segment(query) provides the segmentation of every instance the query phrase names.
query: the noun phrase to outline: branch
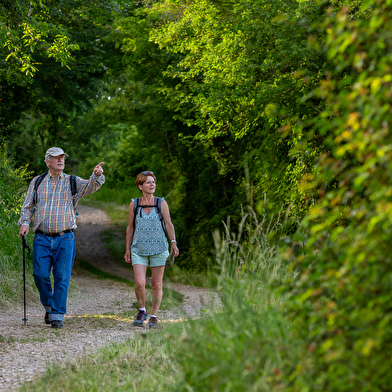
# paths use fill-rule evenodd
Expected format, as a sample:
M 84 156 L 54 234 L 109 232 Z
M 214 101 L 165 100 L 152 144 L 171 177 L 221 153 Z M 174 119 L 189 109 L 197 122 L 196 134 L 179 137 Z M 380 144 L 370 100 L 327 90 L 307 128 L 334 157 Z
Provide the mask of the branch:
M 29 12 L 27 18 L 26 26 L 25 28 L 27 31 L 28 23 L 29 25 L 29 20 L 31 16 L 31 0 L 29 0 Z

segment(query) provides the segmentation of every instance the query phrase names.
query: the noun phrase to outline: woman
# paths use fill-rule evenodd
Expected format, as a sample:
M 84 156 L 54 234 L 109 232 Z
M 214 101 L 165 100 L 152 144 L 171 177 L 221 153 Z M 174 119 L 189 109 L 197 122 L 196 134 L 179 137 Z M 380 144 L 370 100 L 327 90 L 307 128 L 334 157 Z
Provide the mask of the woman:
M 149 321 L 149 327 L 158 327 L 157 316 L 162 297 L 162 283 L 166 260 L 169 255 L 168 249 L 168 245 L 156 202 L 161 201 L 161 211 L 167 233 L 171 242 L 171 246 L 170 253 L 177 257 L 179 253 L 175 237 L 175 231 L 170 216 L 168 204 L 165 200 L 154 197 L 156 185 L 156 178 L 153 172 L 149 171 L 143 171 L 136 177 L 136 185 L 142 193 L 142 198 L 133 200 L 129 206 L 129 220 L 126 232 L 126 252 L 124 258 L 127 263 L 132 263 L 134 275 L 135 291 L 139 306 L 139 312 L 133 324 L 137 326 L 143 326 L 143 322 L 149 317 L 145 307 L 146 295 L 145 288 L 147 267 L 150 263 L 151 271 L 152 301 L 152 311 Z M 135 212 L 135 206 L 139 207 Z

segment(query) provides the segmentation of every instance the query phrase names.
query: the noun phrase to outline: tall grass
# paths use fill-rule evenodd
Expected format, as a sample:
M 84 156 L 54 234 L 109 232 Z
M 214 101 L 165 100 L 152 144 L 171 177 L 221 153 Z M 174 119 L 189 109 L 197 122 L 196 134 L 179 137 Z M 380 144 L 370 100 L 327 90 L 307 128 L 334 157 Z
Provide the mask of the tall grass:
M 231 232 L 230 221 L 224 224 L 225 231 L 222 236 L 218 230 L 213 233 L 215 248 L 215 255 L 216 267 L 219 271 L 219 283 L 223 295 L 233 303 L 237 303 L 239 297 L 255 304 L 260 302 L 256 298 L 263 299 L 263 305 L 278 305 L 280 299 L 271 288 L 271 283 L 284 282 L 288 277 L 287 264 L 284 260 L 279 250 L 279 239 L 285 237 L 285 227 L 287 223 L 287 219 L 282 220 L 281 213 L 277 217 L 271 216 L 268 220 L 265 214 L 260 222 L 255 212 L 249 207 L 247 212 L 243 214 L 238 230 Z
M 279 238 L 279 232 L 283 234 L 284 222 L 274 219 L 258 221 L 255 213 L 251 209 L 244 215 L 237 233 L 231 233 L 229 224 L 225 225 L 225 234 L 214 233 L 216 260 L 219 269 L 218 284 L 218 291 L 222 300 L 220 309 L 216 312 L 212 312 L 204 322 L 195 322 L 186 327 L 187 337 L 178 349 L 179 366 L 182 370 L 183 378 L 179 383 L 176 390 L 239 391 L 268 391 L 279 386 L 283 368 L 293 361 L 299 351 L 299 345 L 291 336 L 289 324 L 280 311 L 280 305 L 283 299 L 271 289 L 271 284 L 283 284 L 290 274 L 277 245 L 273 246 L 269 238 L 273 235 Z

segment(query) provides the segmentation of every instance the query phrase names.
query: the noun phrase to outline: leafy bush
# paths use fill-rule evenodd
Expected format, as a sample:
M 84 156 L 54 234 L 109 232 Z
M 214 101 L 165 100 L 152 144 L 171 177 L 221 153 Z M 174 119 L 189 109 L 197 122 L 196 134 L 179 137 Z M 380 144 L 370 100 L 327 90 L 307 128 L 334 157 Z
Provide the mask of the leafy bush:
M 286 391 L 390 391 L 392 383 L 391 363 L 392 337 L 390 293 L 392 288 L 392 185 L 392 110 L 392 33 L 388 25 L 392 15 L 392 2 L 379 0 L 378 7 L 367 20 L 355 20 L 345 7 L 338 15 L 331 13 L 325 24 L 328 29 L 327 46 L 329 58 L 334 61 L 335 67 L 325 79 L 315 94 L 326 100 L 326 108 L 320 115 L 311 136 L 324 135 L 327 153 L 320 157 L 317 167 L 318 202 L 308 217 L 309 237 L 303 254 L 288 253 L 300 275 L 289 287 L 290 298 L 287 308 L 298 336 L 305 340 L 301 362 L 286 378 L 292 380 Z M 305 374 L 312 382 L 304 381 Z
M 25 180 L 29 177 L 30 173 L 27 172 L 27 166 L 16 169 L 13 166 L 13 159 L 8 155 L 6 144 L 0 144 L 0 205 L 1 207 L 0 214 L 1 223 L 5 225 L 13 220 L 19 214 L 21 205 L 23 204 L 24 196 L 22 191 L 25 187 Z
M 13 169 L 13 162 L 9 155 L 5 144 L 1 144 L 0 147 L 0 261 L 0 274 L 1 278 L 0 283 L 0 304 L 8 304 L 17 299 L 22 297 L 23 291 L 22 268 L 22 244 L 21 239 L 17 236 L 18 230 L 17 221 L 19 217 L 20 209 L 24 199 L 24 192 L 26 179 L 30 176 L 25 166 L 18 169 Z M 32 290 L 33 282 L 31 275 L 32 266 L 31 263 L 31 257 L 27 257 L 27 287 L 29 295 L 36 296 L 35 291 Z M 28 239 L 30 246 L 32 240 Z

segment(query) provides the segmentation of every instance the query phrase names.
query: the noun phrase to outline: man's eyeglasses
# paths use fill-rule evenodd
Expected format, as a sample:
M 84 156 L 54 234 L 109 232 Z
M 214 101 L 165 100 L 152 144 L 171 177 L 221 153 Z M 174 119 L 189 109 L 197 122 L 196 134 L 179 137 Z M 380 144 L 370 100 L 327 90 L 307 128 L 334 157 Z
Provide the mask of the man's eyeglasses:
M 155 174 L 151 171 L 145 171 L 141 172 L 141 174 L 146 175 L 148 175 L 148 173 Z

